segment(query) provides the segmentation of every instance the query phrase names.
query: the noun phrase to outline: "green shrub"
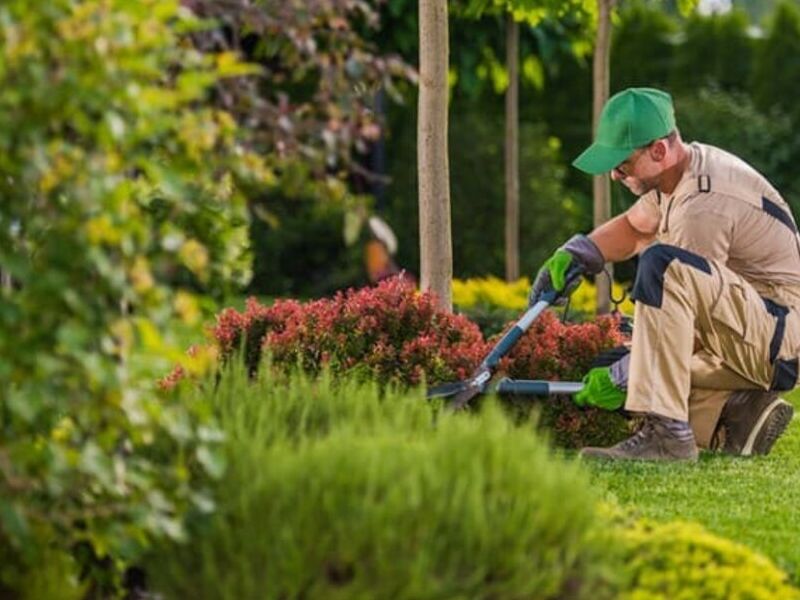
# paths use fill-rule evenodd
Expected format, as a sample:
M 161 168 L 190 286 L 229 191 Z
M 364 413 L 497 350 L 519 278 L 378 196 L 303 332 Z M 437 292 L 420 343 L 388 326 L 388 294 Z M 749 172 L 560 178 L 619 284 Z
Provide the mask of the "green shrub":
M 15 555 L 19 552 L 8 539 L 0 539 L 0 598 L 17 600 L 78 600 L 85 599 L 90 588 L 89 582 L 79 580 L 80 568 L 72 553 L 66 550 L 53 540 L 42 541 L 43 536 L 37 538 L 42 545 L 29 554 L 30 561 L 22 561 Z
M 197 523 L 191 543 L 165 546 L 146 563 L 155 591 L 167 598 L 249 599 L 254 598 L 534 598 L 612 598 L 612 579 L 617 569 L 605 534 L 596 519 L 596 498 L 577 466 L 555 458 L 529 429 L 516 428 L 493 406 L 476 415 L 441 413 L 436 417 L 419 394 L 405 395 L 390 392 L 382 400 L 376 388 L 348 383 L 334 386 L 326 379 L 313 383 L 295 376 L 282 383 L 263 376 L 251 385 L 241 368 L 236 376 L 226 373 L 211 396 L 228 439 L 228 470 L 218 486 L 218 512 Z
M 630 577 L 628 590 L 619 597 L 623 600 L 794 600 L 800 598 L 800 591 L 787 584 L 787 575 L 775 566 L 771 561 L 742 545 L 713 535 L 699 525 L 680 522 L 660 524 L 643 521 L 637 521 L 623 526 L 618 530 L 621 544 L 626 556 L 627 572 Z
M 264 598 L 533 598 L 655 600 L 723 600 L 797 599 L 797 591 L 787 585 L 785 575 L 767 560 L 739 545 L 709 534 L 699 526 L 680 523 L 655 524 L 622 515 L 621 509 L 599 502 L 578 466 L 550 454 L 528 425 L 515 427 L 492 402 L 476 414 L 449 414 L 423 401 L 421 392 L 380 391 L 377 386 L 323 376 L 316 380 L 263 368 L 254 381 L 240 366 L 227 369 L 219 381 L 181 390 L 186 403 L 211 403 L 227 438 L 226 471 L 216 485 L 217 512 L 194 519 L 189 543 L 164 543 L 150 553 L 145 564 L 153 592 L 167 598 L 259 599 Z
M 212 291 L 243 275 L 246 208 L 238 184 L 264 164 L 242 146 L 231 114 L 204 105 L 217 81 L 252 72 L 233 55 L 201 54 L 184 35 L 203 26 L 175 0 L 54 0 L 43 3 L 4 0 L 0 6 L 0 266 L 13 282 L 0 291 L 0 536 L 8 546 L 2 584 L 25 588 L 44 573 L 43 565 L 62 565 L 50 573 L 67 573 L 69 562 L 63 555 L 78 547 L 88 549 L 79 556 L 108 566 L 106 593 L 116 585 L 121 571 L 153 537 L 183 535 L 182 515 L 202 498 L 203 459 L 213 453 L 201 434 L 208 426 L 201 409 L 159 399 L 152 388 L 132 379 L 128 363 L 133 347 L 144 347 L 156 357 L 173 351 L 158 330 L 174 312 L 178 297 L 165 283 L 185 279 Z
M 281 444 L 299 444 L 324 438 L 334 432 L 346 431 L 353 434 L 372 433 L 382 430 L 423 433 L 432 431 L 436 406 L 425 401 L 421 390 L 398 390 L 381 386 L 376 382 L 366 382 L 350 377 L 339 377 L 326 370 L 315 378 L 302 373 L 289 373 L 266 360 L 255 379 L 240 364 L 233 362 L 226 366 L 218 379 L 195 386 L 182 388 L 178 393 L 183 402 L 208 405 L 209 399 L 227 439 L 232 457 L 240 447 L 267 448 Z

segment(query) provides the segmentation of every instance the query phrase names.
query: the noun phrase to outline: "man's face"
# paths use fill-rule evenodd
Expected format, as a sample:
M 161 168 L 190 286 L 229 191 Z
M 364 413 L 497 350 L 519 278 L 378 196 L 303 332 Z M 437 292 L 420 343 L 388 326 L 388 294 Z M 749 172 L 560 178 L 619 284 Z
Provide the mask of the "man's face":
M 661 141 L 657 141 L 642 148 L 635 150 L 630 157 L 615 167 L 610 173 L 612 180 L 619 181 L 629 189 L 633 194 L 640 196 L 658 187 L 659 180 L 662 170 L 661 162 L 654 159 L 653 153 L 654 145 Z

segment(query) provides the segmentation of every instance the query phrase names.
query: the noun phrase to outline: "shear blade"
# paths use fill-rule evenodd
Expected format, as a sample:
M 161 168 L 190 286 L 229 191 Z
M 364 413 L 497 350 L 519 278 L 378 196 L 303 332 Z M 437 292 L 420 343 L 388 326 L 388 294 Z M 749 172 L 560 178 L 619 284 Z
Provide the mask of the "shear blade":
M 426 395 L 428 399 L 454 396 L 465 390 L 468 386 L 467 382 L 460 381 L 462 382 L 455 382 L 438 385 L 428 389 Z

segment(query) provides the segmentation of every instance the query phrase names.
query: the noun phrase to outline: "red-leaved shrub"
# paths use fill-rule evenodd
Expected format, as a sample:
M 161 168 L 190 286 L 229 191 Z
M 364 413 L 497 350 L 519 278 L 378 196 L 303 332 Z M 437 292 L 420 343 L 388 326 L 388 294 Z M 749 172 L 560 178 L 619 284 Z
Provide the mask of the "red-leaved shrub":
M 275 332 L 281 332 L 297 319 L 304 309 L 302 304 L 294 300 L 278 300 L 272 305 L 268 307 L 261 304 L 254 298 L 249 298 L 246 302 L 244 313 L 231 308 L 224 309 L 216 318 L 216 323 L 212 329 L 213 338 L 219 349 L 224 362 L 240 349 L 244 350 L 244 358 L 248 371 L 252 376 L 256 373 L 262 354 L 262 349 L 266 335 Z
M 249 298 L 243 313 L 229 307 L 220 313 L 212 330 L 214 343 L 223 362 L 236 355 L 241 348 L 248 372 L 253 375 L 257 372 L 263 353 L 268 350 L 276 367 L 286 369 L 298 367 L 313 374 L 326 367 L 336 374 L 353 374 L 387 384 L 417 385 L 423 381 L 430 385 L 466 379 L 500 338 L 485 341 L 478 327 L 466 317 L 437 309 L 433 295 L 419 292 L 400 277 L 385 280 L 376 286 L 339 293 L 333 297 L 302 303 L 292 300 L 279 300 L 269 307 Z M 550 311 L 542 314 L 499 365 L 501 373 L 516 379 L 580 380 L 598 354 L 623 342 L 616 318 L 602 317 L 592 323 L 564 324 Z M 593 409 L 579 409 L 566 397 L 554 397 L 535 404 L 543 408 L 542 423 L 555 431 L 555 442 L 567 446 L 614 441 L 624 429 L 624 421 L 617 415 Z M 185 376 L 183 369 L 179 367 L 161 381 L 162 387 L 171 388 Z M 508 401 L 527 411 L 533 405 L 530 398 L 513 398 Z
M 424 380 L 431 384 L 466 378 L 489 350 L 477 326 L 463 316 L 451 314 L 437 308 L 433 296 L 427 293 L 419 293 L 402 278 L 387 279 L 376 286 L 339 293 L 333 297 L 302 304 L 292 300 L 279 300 L 267 308 L 253 299 L 248 300 L 244 313 L 228 308 L 218 315 L 213 334 L 224 360 L 243 345 L 247 368 L 252 375 L 257 370 L 263 349 L 270 351 L 274 365 L 289 367 L 298 366 L 314 374 L 325 366 L 335 373 L 355 372 L 372 377 L 383 383 L 417 384 Z
M 598 317 L 596 321 L 577 324 L 563 324 L 554 313 L 547 311 L 538 317 L 524 336 L 520 339 L 507 357 L 501 361 L 501 369 L 510 377 L 516 379 L 541 379 L 571 381 L 580 381 L 587 372 L 598 355 L 623 343 L 626 338 L 619 330 L 618 318 L 607 316 Z M 587 445 L 611 445 L 629 434 L 627 421 L 618 413 L 592 408 L 579 408 L 569 396 L 552 396 L 535 404 L 541 411 L 540 424 L 552 433 L 556 444 L 563 447 L 579 447 Z M 508 399 L 520 409 L 531 408 L 530 398 L 519 398 Z
M 522 379 L 579 380 L 585 375 L 592 362 L 600 353 L 623 343 L 626 338 L 620 333 L 617 318 L 609 316 L 598 317 L 596 321 L 577 324 L 562 323 L 552 311 L 544 311 L 517 343 L 506 358 L 501 361 L 500 367 L 511 378 Z

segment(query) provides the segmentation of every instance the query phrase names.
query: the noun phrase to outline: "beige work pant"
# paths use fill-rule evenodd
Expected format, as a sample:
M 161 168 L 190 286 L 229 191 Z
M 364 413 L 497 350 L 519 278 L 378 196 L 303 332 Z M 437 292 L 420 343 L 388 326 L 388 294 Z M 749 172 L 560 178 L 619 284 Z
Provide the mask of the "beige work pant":
M 797 384 L 797 358 L 800 353 L 800 319 L 796 311 L 763 300 L 752 286 L 725 266 L 673 246 L 655 243 L 642 254 L 633 294 L 636 303 L 629 378 L 625 408 L 629 411 L 651 413 L 690 422 L 699 446 L 708 446 L 723 407 L 731 391 L 741 389 L 790 390 Z

